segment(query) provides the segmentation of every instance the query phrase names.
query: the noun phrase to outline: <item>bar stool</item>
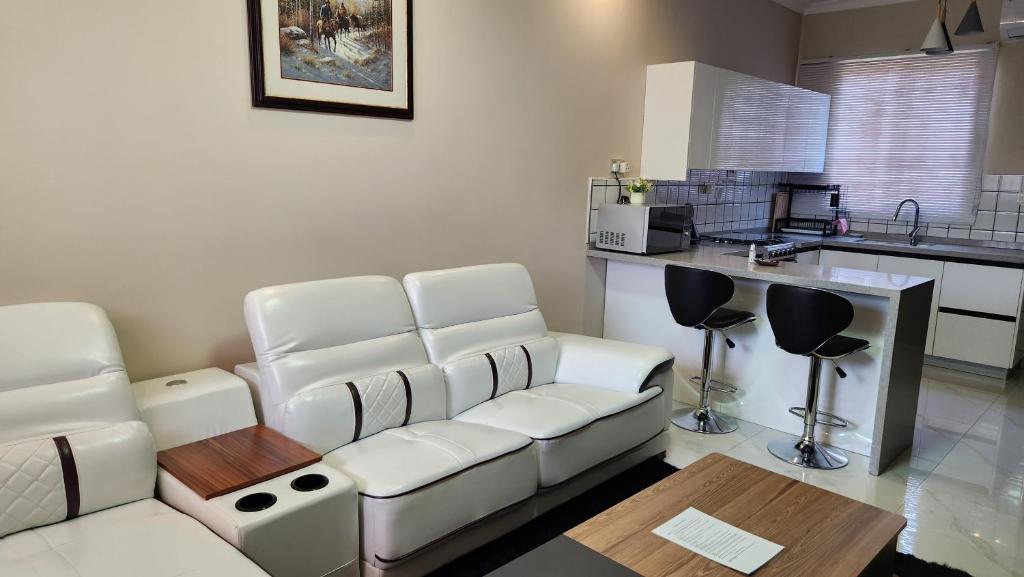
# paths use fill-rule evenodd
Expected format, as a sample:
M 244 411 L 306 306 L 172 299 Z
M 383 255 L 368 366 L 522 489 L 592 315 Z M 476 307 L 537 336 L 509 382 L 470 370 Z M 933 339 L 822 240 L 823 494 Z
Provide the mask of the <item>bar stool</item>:
M 851 324 L 854 316 L 853 306 L 848 300 L 836 294 L 823 290 L 772 283 L 767 289 L 767 314 L 778 347 L 789 353 L 810 357 L 805 407 L 790 407 L 789 412 L 802 419 L 804 424 L 803 436 L 770 441 L 767 449 L 776 457 L 795 465 L 807 468 L 831 470 L 846 466 L 849 460 L 844 451 L 815 441 L 815 424 L 845 429 L 849 422 L 840 417 L 818 410 L 822 360 L 829 360 L 835 363 L 835 369 L 840 378 L 848 376 L 838 364 L 838 360 L 869 348 L 869 341 L 838 334 Z
M 700 402 L 696 410 L 682 409 L 673 412 L 672 423 L 684 429 L 705 434 L 720 434 L 732 432 L 737 428 L 736 420 L 716 413 L 710 407 L 710 391 L 735 393 L 736 387 L 711 379 L 715 333 L 724 333 L 735 327 L 757 320 L 754 313 L 724 308 L 722 306 L 732 298 L 735 288 L 733 280 L 727 275 L 711 271 L 674 266 L 665 266 L 665 283 L 666 295 L 672 315 L 677 323 L 683 326 L 704 330 L 704 344 L 701 376 L 689 379 L 700 387 Z M 726 343 L 729 348 L 735 348 L 735 343 L 726 336 Z

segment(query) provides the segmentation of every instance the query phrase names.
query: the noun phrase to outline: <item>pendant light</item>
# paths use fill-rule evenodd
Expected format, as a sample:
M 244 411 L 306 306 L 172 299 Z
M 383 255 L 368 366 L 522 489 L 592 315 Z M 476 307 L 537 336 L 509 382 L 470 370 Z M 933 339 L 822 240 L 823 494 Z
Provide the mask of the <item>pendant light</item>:
M 946 17 L 947 11 L 946 4 L 946 0 L 938 0 L 937 5 L 937 15 L 927 36 L 921 47 L 921 51 L 929 55 L 938 55 L 951 53 L 954 51 L 946 25 Z
M 973 0 L 964 16 L 955 33 L 956 36 L 968 36 L 982 34 L 984 31 L 977 0 Z

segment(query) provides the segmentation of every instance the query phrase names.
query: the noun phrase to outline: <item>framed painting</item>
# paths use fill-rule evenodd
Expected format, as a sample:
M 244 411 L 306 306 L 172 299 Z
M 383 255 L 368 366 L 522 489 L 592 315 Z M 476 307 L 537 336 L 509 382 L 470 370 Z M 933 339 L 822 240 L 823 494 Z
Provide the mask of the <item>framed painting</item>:
M 248 8 L 253 105 L 259 107 L 409 119 L 413 118 L 412 0 L 248 0 Z

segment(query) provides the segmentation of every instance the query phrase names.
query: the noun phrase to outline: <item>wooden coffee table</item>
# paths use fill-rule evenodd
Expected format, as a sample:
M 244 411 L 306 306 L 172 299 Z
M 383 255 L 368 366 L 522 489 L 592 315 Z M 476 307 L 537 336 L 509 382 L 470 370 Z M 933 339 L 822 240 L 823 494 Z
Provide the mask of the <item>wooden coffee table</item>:
M 758 577 L 892 577 L 897 537 L 907 523 L 903 517 L 716 453 L 708 456 L 565 533 L 569 538 L 645 577 L 706 577 L 743 575 L 655 535 L 651 531 L 690 506 L 749 532 L 784 546 L 784 550 L 754 573 Z

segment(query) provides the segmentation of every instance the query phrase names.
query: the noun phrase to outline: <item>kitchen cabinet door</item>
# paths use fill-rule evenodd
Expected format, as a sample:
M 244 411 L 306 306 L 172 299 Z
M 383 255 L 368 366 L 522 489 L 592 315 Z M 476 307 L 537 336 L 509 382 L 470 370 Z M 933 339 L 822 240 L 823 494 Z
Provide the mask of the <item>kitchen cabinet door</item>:
M 689 169 L 712 169 L 710 154 L 720 69 L 694 62 L 648 65 L 647 72 L 641 164 L 641 175 L 651 180 L 687 180 Z
M 944 262 L 921 259 L 879 255 L 877 270 L 888 275 L 893 284 L 899 285 L 911 277 L 925 277 L 935 279 L 931 305 L 925 354 L 932 355 L 933 350 L 939 303 L 940 290 L 944 266 Z
M 796 262 L 803 264 L 818 265 L 820 257 L 820 251 L 816 250 L 797 253 L 796 256 Z
M 938 312 L 933 352 L 934 356 L 1007 369 L 1014 365 L 1014 339 L 1016 331 L 1016 323 L 942 312 Z
M 874 254 L 848 252 L 829 250 L 822 250 L 820 257 L 820 265 L 824 267 L 837 267 L 864 270 L 873 271 L 877 270 L 879 256 Z
M 1000 315 L 1016 319 L 1021 310 L 1020 301 L 1021 288 L 1024 272 L 1020 269 L 947 262 L 944 269 L 940 298 L 940 307 Z
M 785 126 L 785 151 L 783 160 L 786 172 L 800 172 L 819 173 L 824 170 L 825 151 L 827 142 L 828 124 L 830 109 L 830 96 L 803 89 L 790 87 L 788 91 L 787 116 Z
M 726 70 L 719 69 L 719 74 L 711 152 L 711 166 L 718 169 L 752 170 L 769 171 L 781 170 L 784 166 L 787 112 L 790 87 L 770 81 Z

